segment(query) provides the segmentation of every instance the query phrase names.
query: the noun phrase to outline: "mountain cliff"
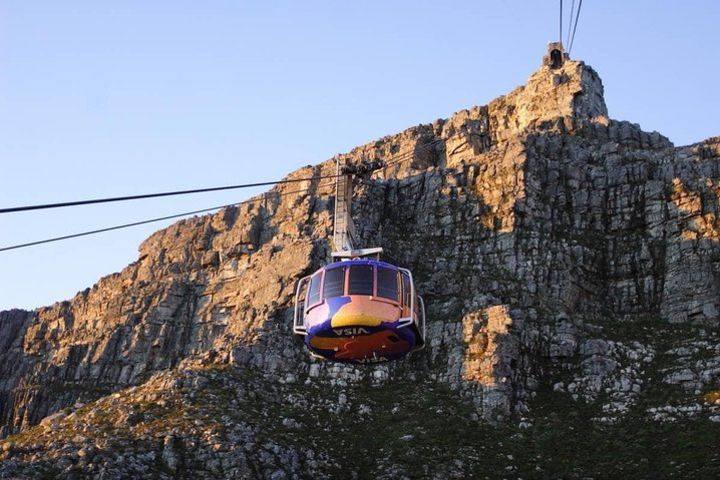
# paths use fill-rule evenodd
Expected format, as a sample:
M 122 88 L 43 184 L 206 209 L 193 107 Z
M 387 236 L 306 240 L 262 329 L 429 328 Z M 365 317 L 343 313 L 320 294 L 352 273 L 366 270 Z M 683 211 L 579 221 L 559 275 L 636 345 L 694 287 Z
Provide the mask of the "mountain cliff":
M 152 235 L 140 247 L 139 260 L 70 299 L 35 311 L 0 311 L 0 438 L 0 477 L 146 478 L 512 478 L 707 475 L 720 473 L 720 453 L 712 446 L 720 432 L 720 137 L 678 149 L 664 136 L 608 117 L 600 76 L 583 62 L 566 59 L 560 66 L 547 61 L 520 87 L 494 101 L 359 147 L 340 156 L 351 163 L 366 158 L 384 158 L 388 165 L 355 188 L 354 219 L 364 246 L 383 246 L 388 261 L 412 269 L 428 307 L 427 348 L 404 361 L 369 366 L 340 365 L 311 359 L 291 330 L 294 283 L 329 260 L 334 191 L 331 179 L 281 185 L 245 204 L 177 223 Z M 335 160 L 291 172 L 290 179 L 334 174 Z

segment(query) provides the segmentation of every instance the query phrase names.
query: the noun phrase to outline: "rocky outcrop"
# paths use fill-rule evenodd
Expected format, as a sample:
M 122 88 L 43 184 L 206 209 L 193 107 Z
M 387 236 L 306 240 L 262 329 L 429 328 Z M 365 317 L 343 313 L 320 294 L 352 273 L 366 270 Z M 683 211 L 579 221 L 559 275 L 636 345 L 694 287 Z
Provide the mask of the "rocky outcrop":
M 361 146 L 342 156 L 350 162 L 379 156 L 389 165 L 356 187 L 355 221 L 365 246 L 383 245 L 388 260 L 413 269 L 428 307 L 428 348 L 407 361 L 358 367 L 312 361 L 291 333 L 291 301 L 296 280 L 323 264 L 329 258 L 333 192 L 328 180 L 282 185 L 242 205 L 180 222 L 153 235 L 141 245 L 139 260 L 68 301 L 31 312 L 0 312 L 0 419 L 3 436 L 31 430 L 34 440 L 16 436 L 3 443 L 6 472 L 87 472 L 134 476 L 154 471 L 195 476 L 250 476 L 276 478 L 298 474 L 332 477 L 346 465 L 383 479 L 416 474 L 375 450 L 379 460 L 370 466 L 325 443 L 303 414 L 320 422 L 324 412 L 355 419 L 329 431 L 355 441 L 367 433 L 361 419 L 390 423 L 385 410 L 397 415 L 409 406 L 425 414 L 416 420 L 419 429 L 436 412 L 476 420 L 501 426 L 515 418 L 524 431 L 539 421 L 548 395 L 595 408 L 589 416 L 596 424 L 617 425 L 630 415 L 664 422 L 720 418 L 713 391 L 720 390 L 718 195 L 720 188 L 720 138 L 677 149 L 663 136 L 608 117 L 599 76 L 583 62 L 566 60 L 560 68 L 541 67 L 523 86 L 489 104 Z M 427 463 L 423 475 L 475 472 L 471 447 L 457 464 L 450 460 L 435 472 Z M 289 179 L 333 174 L 333 160 L 294 172 Z M 396 397 L 377 398 L 382 389 L 404 397 L 398 385 L 419 395 L 405 404 Z M 420 434 L 415 430 L 396 436 L 409 443 Z M 46 452 L 54 451 L 54 467 L 42 462 Z M 213 418 L 203 417 L 201 405 L 212 405 Z M 422 445 L 439 455 L 434 438 Z M 273 405 L 287 405 L 287 413 L 278 413 Z M 113 450 L 112 437 L 125 442 Z M 260 398 L 264 407 L 248 407 Z M 458 419 L 457 429 L 470 428 Z

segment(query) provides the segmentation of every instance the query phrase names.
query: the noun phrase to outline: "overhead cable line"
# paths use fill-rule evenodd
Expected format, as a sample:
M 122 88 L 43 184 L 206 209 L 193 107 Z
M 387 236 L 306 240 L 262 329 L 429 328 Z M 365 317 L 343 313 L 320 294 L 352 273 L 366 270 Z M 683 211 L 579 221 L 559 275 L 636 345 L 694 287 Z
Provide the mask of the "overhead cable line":
M 571 53 L 577 28 L 579 18 L 582 5 L 582 0 L 579 0 L 579 2 L 576 17 L 575 15 L 575 20 L 571 38 L 568 50 L 568 54 L 570 54 Z
M 166 192 L 103 198 L 65 202 L 4 208 L 0 209 L 0 214 L 26 211 L 47 209 L 76 206 L 94 204 L 115 202 L 135 200 L 162 197 L 192 194 L 219 191 L 240 189 L 273 185 L 293 183 L 331 178 L 336 178 L 338 175 L 326 175 L 301 178 L 243 184 L 187 190 L 183 190 Z
M 266 192 L 257 197 L 240 202 L 223 205 L 171 215 L 134 222 L 98 229 L 36 241 L 4 247 L 0 247 L 0 252 L 18 249 L 65 240 L 97 234 L 173 219 L 201 213 L 205 213 L 223 208 L 237 206 L 262 201 L 262 197 L 268 198 L 273 195 L 273 192 Z M 397 156 L 387 163 L 386 167 L 398 164 L 413 159 L 417 149 Z M 327 175 L 325 176 L 317 176 L 300 179 L 276 182 L 266 182 L 269 184 L 273 183 L 278 184 L 311 180 L 314 179 L 324 179 L 337 178 L 339 175 Z M 282 197 L 290 195 L 304 193 L 309 191 L 313 188 L 307 188 L 292 191 L 277 193 L 276 196 Z M 442 139 L 436 139 L 417 148 L 422 150 L 429 148 L 442 141 Z M 316 191 L 320 189 L 334 184 L 334 182 L 320 183 L 314 187 Z
M 0 247 L 0 252 L 23 248 L 70 239 L 138 226 L 182 217 L 202 213 L 209 212 L 214 210 L 262 201 L 263 200 L 256 198 L 244 201 L 197 210 L 171 215 L 139 221 L 88 231 L 72 234 L 36 241 L 4 247 Z M 312 190 L 309 188 L 287 192 L 283 192 L 276 195 L 281 197 L 293 194 L 303 193 Z M 317 185 L 316 189 L 333 184 Z M 268 198 L 271 194 L 265 193 L 261 195 Z
M 563 8 L 563 2 L 564 1 L 560 0 L 559 21 L 559 42 L 562 42 L 563 19 L 562 20 Z
M 571 9 L 570 15 L 568 21 L 568 26 L 566 40 L 566 45 L 569 45 L 573 19 L 575 7 L 575 0 L 572 0 Z
M 164 192 L 125 196 L 101 198 L 84 200 L 54 203 L 3 208 L 0 208 L 0 214 L 68 207 L 96 204 L 135 200 L 202 193 L 249 188 L 282 184 L 297 183 L 308 181 L 337 178 L 337 175 L 321 175 L 318 176 L 253 183 L 196 189 Z M 440 141 L 439 139 L 418 148 L 424 148 Z M 398 162 L 394 161 L 388 165 Z M 414 152 L 407 152 L 411 154 Z
M 0 252 L 54 242 L 111 231 L 147 224 L 194 214 L 207 212 L 225 207 L 236 205 L 235 203 L 226 205 L 213 207 L 161 217 L 130 223 L 115 226 L 67 235 L 31 242 L 4 247 L 0 248 Z

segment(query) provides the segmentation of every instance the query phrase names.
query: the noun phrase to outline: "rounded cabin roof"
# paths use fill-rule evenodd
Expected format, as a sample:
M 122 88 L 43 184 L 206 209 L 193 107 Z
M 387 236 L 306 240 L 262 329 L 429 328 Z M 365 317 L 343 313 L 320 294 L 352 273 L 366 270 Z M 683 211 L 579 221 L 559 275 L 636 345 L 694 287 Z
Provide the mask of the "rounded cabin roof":
M 349 260 L 345 260 L 328 264 L 317 270 L 327 270 L 341 267 L 357 265 L 365 265 L 376 266 L 398 270 L 400 267 L 381 261 L 372 260 L 364 259 L 353 259 Z

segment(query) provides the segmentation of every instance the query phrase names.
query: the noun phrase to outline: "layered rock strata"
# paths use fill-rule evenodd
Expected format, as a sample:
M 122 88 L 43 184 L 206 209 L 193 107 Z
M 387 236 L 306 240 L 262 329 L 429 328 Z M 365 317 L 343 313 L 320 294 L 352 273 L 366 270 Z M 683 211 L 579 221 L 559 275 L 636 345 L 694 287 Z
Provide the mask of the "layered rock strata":
M 720 137 L 678 149 L 657 132 L 644 132 L 636 124 L 608 119 L 600 76 L 583 62 L 567 60 L 560 68 L 541 67 L 522 87 L 487 104 L 369 143 L 341 156 L 348 163 L 376 157 L 387 160 L 388 166 L 357 186 L 354 216 L 364 246 L 384 246 L 387 260 L 412 269 L 428 307 L 428 349 L 408 360 L 384 365 L 353 367 L 311 360 L 291 331 L 294 282 L 329 260 L 334 190 L 327 180 L 280 186 L 246 204 L 180 222 L 151 236 L 140 247 L 139 259 L 119 273 L 107 277 L 69 301 L 31 312 L 14 310 L 0 313 L 0 420 L 2 436 L 22 432 L 56 412 L 66 412 L 41 428 L 45 435 L 72 410 L 116 392 L 144 391 L 141 401 L 174 376 L 188 375 L 182 366 L 191 361 L 257 376 L 252 385 L 295 385 L 294 402 L 323 403 L 321 388 L 344 389 L 409 382 L 447 390 L 463 402 L 470 402 L 478 419 L 492 423 L 531 416 L 533 399 L 547 389 L 581 402 L 597 403 L 596 421 L 612 424 L 634 407 L 659 420 L 681 416 L 690 396 L 673 405 L 642 403 L 651 389 L 675 386 L 698 399 L 696 415 L 718 415 L 708 395 L 720 388 L 720 344 L 717 336 L 720 307 L 720 248 L 719 242 Z M 278 467 L 279 472 L 330 472 L 338 460 L 329 452 L 298 451 Z M 172 432 L 166 432 L 161 449 L 146 463 L 161 462 L 173 471 L 183 470 Z M 272 470 L 253 471 L 246 457 L 238 457 L 218 472 L 271 477 Z M 288 179 L 334 174 L 333 159 L 292 172 Z M 253 445 L 259 433 L 250 424 L 234 434 Z M 325 403 L 327 409 L 344 409 L 341 397 Z M 280 403 L 288 398 L 270 395 L 267 401 Z M 245 390 L 234 401 L 245 402 Z

